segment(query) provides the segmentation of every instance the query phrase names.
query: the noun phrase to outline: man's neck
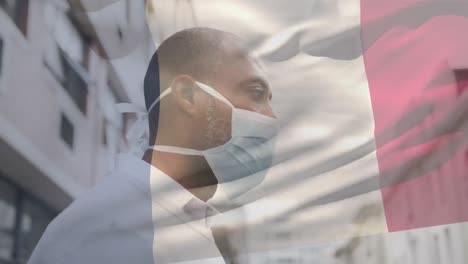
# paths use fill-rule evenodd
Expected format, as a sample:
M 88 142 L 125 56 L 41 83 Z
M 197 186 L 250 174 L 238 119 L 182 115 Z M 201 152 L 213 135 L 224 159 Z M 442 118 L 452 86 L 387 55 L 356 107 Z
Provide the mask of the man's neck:
M 204 157 L 200 156 L 193 156 L 162 152 L 153 150 L 149 150 L 143 155 L 143 160 L 162 171 L 181 185 L 199 199 L 206 202 L 214 195 L 217 187 L 217 181 L 214 175 L 210 169 Z

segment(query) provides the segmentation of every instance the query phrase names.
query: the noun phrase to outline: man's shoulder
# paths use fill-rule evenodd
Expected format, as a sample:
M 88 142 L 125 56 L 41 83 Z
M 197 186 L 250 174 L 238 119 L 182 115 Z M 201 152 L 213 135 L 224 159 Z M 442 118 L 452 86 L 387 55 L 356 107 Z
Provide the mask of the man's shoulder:
M 117 172 L 108 176 L 93 188 L 82 195 L 61 213 L 48 227 L 33 255 L 31 263 L 73 263 L 74 256 L 79 257 L 89 257 L 93 259 L 105 261 L 101 258 L 108 258 L 126 252 L 125 255 L 132 255 L 132 252 L 146 250 L 150 247 L 153 236 L 151 214 L 151 197 L 143 189 L 144 185 L 136 187 L 127 176 Z M 112 249 L 121 251 L 112 253 Z M 131 246 L 137 244 L 139 248 Z
M 78 226 L 82 226 L 86 223 L 86 227 L 102 226 L 114 220 L 118 221 L 124 216 L 128 216 L 128 212 L 151 208 L 150 185 L 141 184 L 137 185 L 131 180 L 129 176 L 119 172 L 114 172 L 106 177 L 92 188 L 78 196 L 78 198 L 69 205 L 52 223 L 52 225 Z
M 71 264 L 86 263 L 90 264 L 99 263 L 153 263 L 152 258 L 152 242 L 153 234 L 148 232 L 147 236 L 138 233 L 138 231 L 120 227 L 109 222 L 109 225 L 97 226 L 84 229 L 78 227 L 73 232 L 73 228 L 66 233 L 58 235 L 51 233 L 47 234 L 34 252 L 30 260 L 29 264 L 40 264 L 44 263 L 57 264 L 66 263 Z M 69 239 L 62 239 L 64 235 Z

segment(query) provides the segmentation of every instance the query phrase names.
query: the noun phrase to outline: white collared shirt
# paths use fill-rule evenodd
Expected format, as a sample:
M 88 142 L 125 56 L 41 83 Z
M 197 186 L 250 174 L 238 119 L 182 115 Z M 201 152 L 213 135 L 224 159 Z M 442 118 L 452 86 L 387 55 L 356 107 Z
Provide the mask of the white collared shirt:
M 214 241 L 210 228 L 207 221 L 207 213 L 217 211 L 207 203 L 199 199 L 159 169 L 150 165 L 143 161 L 126 163 L 133 158 L 126 156 L 121 156 L 120 163 L 125 164 L 123 170 L 128 170 L 129 174 L 133 170 L 142 172 L 134 175 L 133 179 L 139 184 L 147 184 L 147 179 L 140 176 L 147 174 L 148 166 L 150 171 L 150 177 L 152 204 L 152 213 L 154 229 L 154 233 L 153 254 L 156 261 L 161 260 L 165 263 L 179 261 L 190 261 L 195 264 L 197 259 L 202 263 L 206 263 L 207 259 L 218 258 L 218 262 L 212 263 L 224 263 Z M 136 165 L 133 168 L 131 164 Z
M 171 178 L 155 167 L 132 155 L 123 154 L 118 156 L 117 169 L 95 187 L 78 198 L 51 223 L 41 239 L 30 260 L 30 264 L 89 263 L 158 263 L 225 263 L 215 243 L 206 220 L 206 213 L 215 210 L 194 196 Z

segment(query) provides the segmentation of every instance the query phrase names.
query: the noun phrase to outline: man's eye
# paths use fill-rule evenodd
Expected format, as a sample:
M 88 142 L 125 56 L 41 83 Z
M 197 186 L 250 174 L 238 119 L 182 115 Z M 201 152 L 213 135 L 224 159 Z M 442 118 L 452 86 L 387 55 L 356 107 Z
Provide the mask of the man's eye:
M 260 87 L 256 87 L 258 88 L 253 88 L 251 89 L 251 93 L 254 98 L 254 99 L 258 100 L 262 98 L 264 94 L 264 90 Z

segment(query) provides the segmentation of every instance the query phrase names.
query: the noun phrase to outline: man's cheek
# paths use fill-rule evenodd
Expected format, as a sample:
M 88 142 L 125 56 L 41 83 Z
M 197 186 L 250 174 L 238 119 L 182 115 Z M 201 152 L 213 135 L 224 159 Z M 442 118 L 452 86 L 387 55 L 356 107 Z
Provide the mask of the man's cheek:
M 224 144 L 231 139 L 231 113 L 223 111 L 218 111 L 214 105 L 210 105 L 208 108 L 207 119 L 207 128 L 205 134 L 205 139 L 207 148 L 212 148 Z
M 210 143 L 210 147 L 213 147 L 218 146 L 224 144 L 228 141 L 230 140 L 231 136 L 230 125 L 230 121 L 227 120 L 223 118 L 214 118 L 208 125 L 208 130 L 207 132 Z

